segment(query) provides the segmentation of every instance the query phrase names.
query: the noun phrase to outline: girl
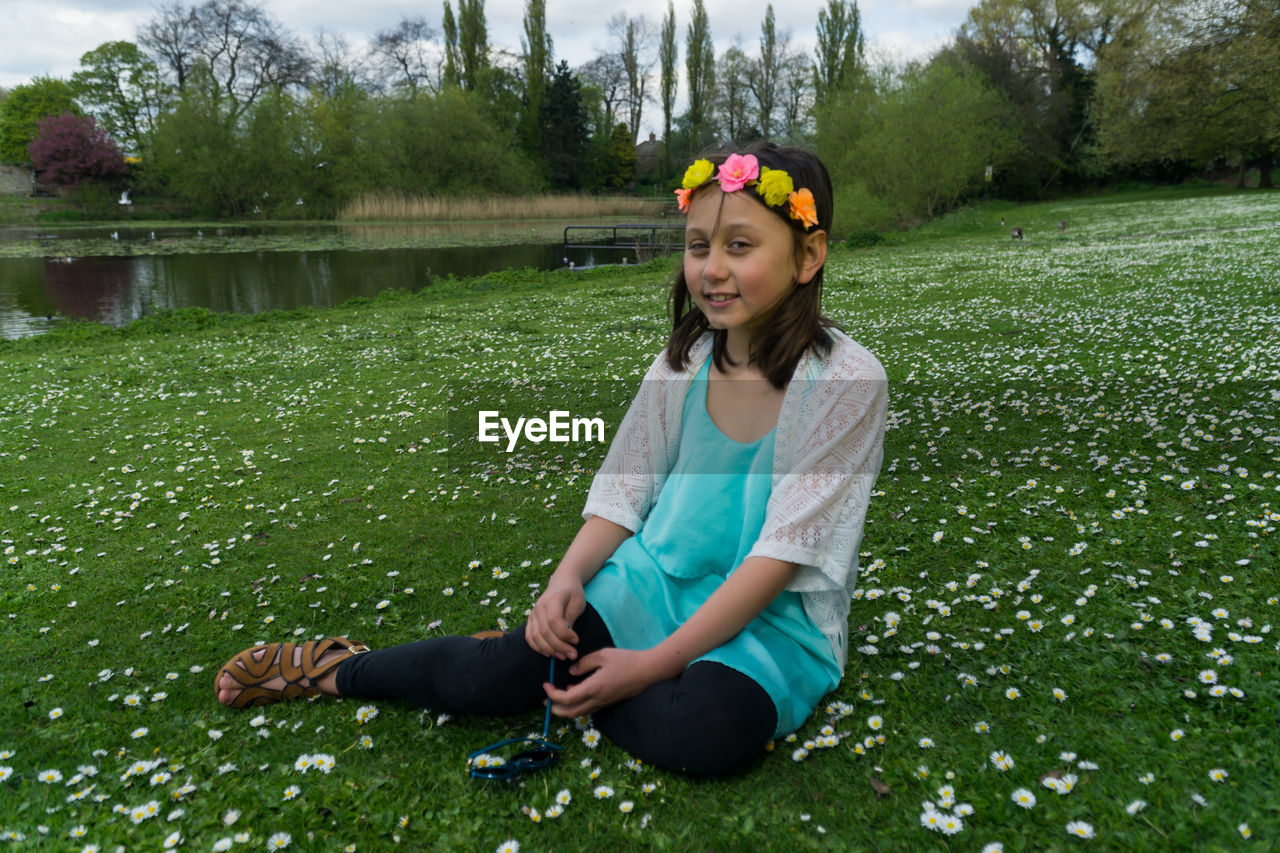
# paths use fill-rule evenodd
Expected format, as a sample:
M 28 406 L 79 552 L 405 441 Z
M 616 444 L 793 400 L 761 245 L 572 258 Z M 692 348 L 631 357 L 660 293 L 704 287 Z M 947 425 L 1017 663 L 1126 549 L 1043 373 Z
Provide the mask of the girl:
M 590 714 L 599 731 L 644 762 L 675 771 L 708 776 L 734 771 L 756 756 L 769 740 L 796 730 L 841 678 L 847 655 L 847 616 L 867 504 L 882 458 L 886 403 L 885 372 L 872 354 L 839 331 L 819 312 L 833 191 L 824 165 L 809 152 L 759 142 L 742 153 L 721 154 L 692 164 L 676 194 L 687 216 L 685 257 L 670 294 L 674 324 L 667 347 L 650 368 L 590 489 L 581 527 L 523 625 L 501 636 L 435 638 L 372 652 L 345 639 L 254 647 L 227 662 L 214 685 L 220 701 L 235 708 L 317 693 L 405 701 L 436 710 L 494 715 L 524 713 L 544 703 L 562 718 Z M 556 661 L 554 682 L 547 680 L 548 657 Z

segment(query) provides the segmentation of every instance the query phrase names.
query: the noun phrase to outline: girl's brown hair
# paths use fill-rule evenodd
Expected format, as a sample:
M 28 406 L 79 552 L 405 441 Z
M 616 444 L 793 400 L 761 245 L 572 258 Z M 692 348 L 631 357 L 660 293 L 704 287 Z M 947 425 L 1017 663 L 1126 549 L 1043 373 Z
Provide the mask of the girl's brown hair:
M 797 284 L 752 336 L 748 355 L 775 388 L 784 388 L 793 375 L 797 363 L 809 347 L 824 356 L 835 342 L 829 331 L 835 324 L 820 313 L 824 269 L 820 268 L 808 283 Z M 792 178 L 796 188 L 808 188 L 814 197 L 818 220 L 816 229 L 831 233 L 833 194 L 829 173 L 817 156 L 805 150 L 762 141 L 753 143 L 738 153 L 754 155 L 762 167 L 785 170 Z M 711 326 L 690 295 L 682 264 L 672 283 L 669 301 L 674 326 L 666 350 L 667 362 L 673 370 L 686 370 L 693 345 Z M 793 232 L 797 256 L 808 233 L 800 222 L 790 217 L 788 204 L 771 208 L 755 191 L 743 192 L 781 218 Z M 727 331 L 712 329 L 712 356 L 718 370 L 734 363 L 726 351 Z M 723 150 L 706 157 L 717 168 L 733 151 Z

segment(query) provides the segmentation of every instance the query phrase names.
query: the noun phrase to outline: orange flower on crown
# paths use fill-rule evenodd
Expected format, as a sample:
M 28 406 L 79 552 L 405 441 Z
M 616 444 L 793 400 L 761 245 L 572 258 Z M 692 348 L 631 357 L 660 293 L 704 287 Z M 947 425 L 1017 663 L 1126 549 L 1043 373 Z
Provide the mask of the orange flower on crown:
M 673 191 L 677 197 L 678 209 L 681 212 L 687 212 L 689 205 L 689 198 L 693 191 L 693 188 L 679 188 Z
M 818 218 L 815 200 L 809 188 L 803 188 L 790 193 L 788 197 L 790 208 L 790 216 L 805 226 L 806 230 L 818 224 Z

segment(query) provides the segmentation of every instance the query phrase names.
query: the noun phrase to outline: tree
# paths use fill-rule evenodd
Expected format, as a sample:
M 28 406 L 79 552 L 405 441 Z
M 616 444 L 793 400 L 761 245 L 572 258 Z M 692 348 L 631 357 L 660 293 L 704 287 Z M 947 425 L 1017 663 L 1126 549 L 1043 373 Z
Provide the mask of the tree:
M 673 0 L 668 0 L 668 9 L 662 24 L 659 50 L 661 69 L 661 95 L 663 114 L 663 176 L 671 174 L 671 143 L 672 123 L 678 78 L 677 60 L 676 24 Z
M 637 160 L 635 142 L 626 123 L 616 123 L 608 136 L 608 146 L 598 168 L 600 186 L 610 189 L 620 189 L 628 185 L 634 178 Z
M 355 90 L 370 92 L 379 88 L 379 84 L 371 78 L 366 70 L 367 66 L 355 53 L 343 37 L 320 28 L 316 37 L 315 55 L 312 62 L 313 72 L 311 83 L 312 91 L 325 98 L 340 98 L 345 93 Z
M 598 130 L 601 134 L 612 133 L 619 105 L 624 101 L 627 83 L 626 72 L 622 59 L 618 54 L 610 52 L 599 55 L 578 69 L 578 74 L 582 81 L 594 87 L 601 101 L 602 123 Z
M 544 186 L 539 170 L 522 151 L 512 145 L 509 130 L 496 127 L 487 114 L 488 108 L 479 94 L 447 86 L 436 94 L 425 94 L 416 99 L 375 99 L 365 124 L 357 130 L 366 141 L 365 155 L 374 173 L 367 177 L 365 187 L 446 197 L 533 193 Z
M 370 90 L 352 75 L 342 75 L 328 91 L 314 90 L 299 107 L 304 120 L 302 145 L 312 158 L 305 163 L 306 211 L 309 216 L 332 218 L 344 204 L 363 190 L 374 189 L 374 183 L 383 173 L 380 163 L 382 152 L 375 150 L 372 140 L 379 99 L 370 97 Z
M 819 151 L 831 170 L 837 190 L 837 208 L 856 225 L 873 228 L 909 224 L 938 215 L 981 188 L 986 166 L 1001 167 L 1017 146 L 1017 136 L 1010 127 L 1007 103 L 979 72 L 943 58 L 926 64 L 912 63 L 896 74 L 890 69 L 840 90 L 831 108 L 820 112 Z
M 691 136 L 690 143 L 695 150 L 707 145 L 712 139 L 709 116 L 713 102 L 715 82 L 715 57 L 708 16 L 702 0 L 694 0 L 693 15 L 687 30 L 686 47 L 686 84 L 689 101 L 687 119 Z
M 956 41 L 994 83 L 1005 89 L 1011 101 L 1020 104 L 1029 150 L 1034 151 L 1034 179 L 1042 190 L 1055 182 L 1077 183 L 1096 174 L 1096 123 L 1091 111 L 1095 84 L 1092 68 L 1096 55 L 1130 16 L 1138 14 L 1144 4 L 1126 0 L 983 0 L 971 9 Z
M 81 70 L 74 73 L 70 82 L 77 99 L 96 119 L 100 127 L 108 134 L 135 151 L 141 151 L 154 127 L 155 119 L 169 95 L 168 87 L 162 79 L 158 67 L 134 44 L 125 40 L 105 43 L 80 57 Z
M 752 64 L 740 47 L 732 46 L 723 53 L 717 63 L 717 74 L 718 80 L 716 105 L 721 127 L 727 143 L 745 142 L 760 135 L 748 116 L 751 112 L 749 99 L 751 94 L 750 79 L 752 72 Z
M 626 97 L 628 108 L 628 126 L 632 134 L 633 144 L 639 135 L 643 106 L 651 97 L 648 90 L 649 76 L 653 66 L 651 47 L 654 36 L 653 27 L 644 16 L 628 17 L 625 12 L 620 12 L 609 20 L 608 29 L 615 39 L 616 49 L 624 68 L 626 77 Z
M 470 91 L 480 88 L 481 79 L 485 71 L 489 66 L 489 49 L 484 4 L 484 0 L 458 0 L 458 51 L 460 63 L 460 81 L 463 88 Z
M 238 140 L 238 168 L 242 175 L 240 183 L 246 194 L 264 214 L 273 218 L 296 218 L 307 215 L 311 178 L 318 152 L 312 149 L 316 141 L 308 138 L 303 107 L 290 93 L 279 87 L 271 87 L 259 97 L 246 117 L 245 126 Z
M 63 187 L 74 187 L 88 181 L 107 180 L 124 175 L 127 168 L 119 149 L 92 117 L 66 114 L 45 117 L 39 120 L 37 135 L 28 148 L 30 160 L 37 175 L 46 182 Z
M 1218 158 L 1238 158 L 1241 184 L 1249 161 L 1258 162 L 1262 187 L 1272 186 L 1271 167 L 1280 146 L 1280 34 L 1280 8 L 1274 0 L 1199 3 L 1171 0 L 1157 5 L 1150 15 L 1130 22 L 1100 56 L 1098 96 L 1101 107 L 1100 125 L 1103 150 L 1114 160 L 1125 165 L 1147 162 L 1192 161 L 1200 165 Z
M 583 168 L 583 156 L 586 150 L 587 134 L 587 119 L 580 92 L 580 83 L 564 60 L 557 65 L 543 106 L 542 121 L 543 157 L 546 161 L 552 184 L 556 188 L 575 189 L 580 188 L 589 170 Z
M 199 36 L 194 7 L 185 6 L 178 0 L 157 8 L 156 15 L 137 30 L 137 41 L 140 46 L 158 58 L 169 70 L 178 91 L 184 91 L 189 74 L 198 54 Z
M 402 17 L 397 26 L 379 31 L 375 36 L 371 45 L 371 53 L 383 70 L 384 79 L 394 81 L 391 86 L 403 89 L 411 99 L 416 96 L 420 88 L 430 88 L 436 75 L 432 73 L 437 65 L 432 55 L 431 44 L 437 35 L 423 17 Z
M 300 42 L 260 6 L 241 0 L 207 0 L 203 4 L 185 8 L 177 3 L 160 9 L 154 19 L 143 27 L 138 42 L 164 59 L 180 92 L 192 83 L 192 70 L 201 63 L 207 70 L 197 78 L 213 89 L 215 95 L 228 101 L 232 122 L 250 108 L 258 96 L 271 87 L 303 86 L 311 73 L 310 59 Z
M 860 13 L 856 0 L 828 0 L 827 8 L 819 10 L 817 29 L 817 61 L 815 65 L 814 90 L 819 103 L 825 103 L 862 69 L 865 38 L 862 30 Z
M 756 105 L 756 122 L 762 137 L 767 138 L 771 136 L 781 65 L 789 38 L 785 33 L 782 37 L 782 44 L 780 49 L 772 4 L 768 4 L 762 25 L 760 44 L 760 54 L 748 78 L 748 84 Z
M 1030 54 L 1011 39 L 976 41 L 964 33 L 959 33 L 951 44 L 940 51 L 939 55 L 975 69 L 984 75 L 995 89 L 1003 93 L 1010 106 L 1013 125 L 1021 140 L 1020 150 L 995 178 L 994 190 L 1006 198 L 1029 198 L 1037 196 L 1056 168 L 1059 146 L 1054 122 L 1048 120 L 1052 114 L 1052 93 Z
M 220 93 L 204 63 L 198 62 L 192 65 L 187 75 L 187 84 L 174 104 L 159 117 L 149 150 L 143 155 L 147 165 L 144 188 L 179 199 L 201 212 L 213 215 L 238 215 L 252 211 L 255 201 L 250 195 L 251 189 L 243 185 L 244 174 L 239 161 L 239 144 L 235 125 L 230 119 L 230 104 Z
M 507 144 L 520 145 L 520 121 L 525 113 L 524 98 L 523 62 L 522 56 L 501 48 L 490 48 L 487 63 L 479 75 L 474 92 L 477 97 L 477 103 L 493 126 L 499 130 Z
M 448 0 L 444 0 L 443 7 L 442 29 L 444 36 L 444 82 L 451 86 L 461 86 L 462 62 L 459 41 L 458 26 L 451 6 Z
M 797 50 L 789 50 L 783 54 L 779 67 L 778 100 L 781 109 L 782 135 L 785 140 L 800 141 L 808 131 L 814 104 L 814 90 L 811 63 L 805 55 Z
M 520 124 L 522 143 L 528 152 L 536 154 L 541 148 L 541 112 L 553 55 L 552 41 L 546 27 L 545 0 L 526 0 L 524 23 L 523 54 L 524 86 L 524 108 Z
M 28 147 L 38 134 L 40 119 L 66 113 L 81 115 L 82 111 L 75 100 L 73 89 L 67 82 L 53 78 L 41 76 L 35 78 L 29 83 L 15 86 L 0 105 L 0 161 L 26 165 L 30 163 L 28 156 Z

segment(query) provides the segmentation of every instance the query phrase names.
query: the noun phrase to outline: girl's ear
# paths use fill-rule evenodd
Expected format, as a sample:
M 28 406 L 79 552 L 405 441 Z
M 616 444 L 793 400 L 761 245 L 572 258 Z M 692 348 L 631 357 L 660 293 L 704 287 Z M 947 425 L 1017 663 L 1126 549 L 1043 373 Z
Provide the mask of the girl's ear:
M 806 235 L 803 239 L 798 258 L 798 266 L 796 284 L 807 285 L 824 265 L 827 255 L 827 232 L 819 230 Z

